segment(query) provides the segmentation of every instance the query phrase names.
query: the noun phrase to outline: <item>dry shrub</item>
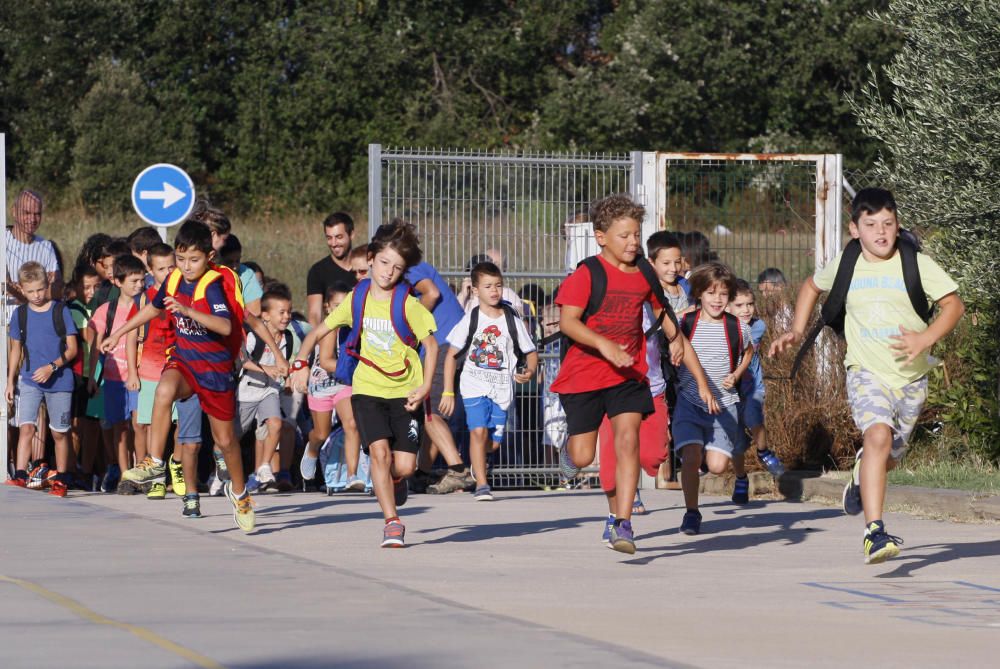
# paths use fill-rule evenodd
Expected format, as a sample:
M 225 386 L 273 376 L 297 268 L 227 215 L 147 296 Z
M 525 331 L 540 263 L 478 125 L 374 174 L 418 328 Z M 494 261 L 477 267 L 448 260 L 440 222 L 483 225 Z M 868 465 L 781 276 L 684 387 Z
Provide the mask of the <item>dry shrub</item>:
M 844 358 L 846 344 L 827 329 L 807 356 L 793 381 L 788 380 L 796 350 L 791 350 L 776 358 L 762 357 L 766 386 L 765 421 L 768 445 L 789 469 L 815 470 L 847 467 L 853 463 L 855 452 L 861 446 L 860 435 L 852 420 L 846 397 Z M 786 332 L 790 319 L 789 307 L 780 301 L 771 302 L 759 297 L 762 315 L 768 328 L 760 349 L 765 353 L 772 339 Z M 746 463 L 758 465 L 755 458 L 748 458 Z

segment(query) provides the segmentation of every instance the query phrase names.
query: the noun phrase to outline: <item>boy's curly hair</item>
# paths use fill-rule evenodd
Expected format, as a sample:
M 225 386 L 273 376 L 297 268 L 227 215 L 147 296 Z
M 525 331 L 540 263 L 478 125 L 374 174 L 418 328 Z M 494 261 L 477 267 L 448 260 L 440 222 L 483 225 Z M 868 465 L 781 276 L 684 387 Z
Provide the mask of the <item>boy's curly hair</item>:
M 596 201 L 590 206 L 590 217 L 595 231 L 607 232 L 613 222 L 621 218 L 631 218 L 641 224 L 645 216 L 645 207 L 634 202 L 627 194 L 618 193 Z
M 691 298 L 696 300 L 700 298 L 703 293 L 716 283 L 721 283 L 726 286 L 731 300 L 737 293 L 737 279 L 732 269 L 726 264 L 719 262 L 709 262 L 701 265 L 694 270 L 688 279 Z

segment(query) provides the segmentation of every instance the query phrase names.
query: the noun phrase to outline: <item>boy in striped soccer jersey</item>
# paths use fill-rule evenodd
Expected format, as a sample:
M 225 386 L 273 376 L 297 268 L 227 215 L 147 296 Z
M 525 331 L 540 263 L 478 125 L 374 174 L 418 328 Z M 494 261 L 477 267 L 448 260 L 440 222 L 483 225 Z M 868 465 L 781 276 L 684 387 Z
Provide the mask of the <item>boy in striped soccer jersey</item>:
M 209 266 L 213 252 L 211 232 L 204 223 L 189 220 L 181 226 L 175 239 L 176 270 L 164 282 L 156 296 L 134 317 L 108 337 L 102 347 L 110 350 L 121 336 L 146 324 L 165 310 L 172 314 L 176 331 L 176 347 L 168 357 L 155 394 L 148 457 L 136 467 L 123 474 L 123 478 L 140 484 L 165 476 L 163 457 L 171 421 L 171 408 L 174 401 L 196 395 L 203 410 L 208 416 L 215 445 L 223 454 L 231 479 L 226 488 L 226 494 L 234 506 L 234 518 L 238 526 L 246 532 L 252 531 L 255 525 L 253 506 L 245 485 L 239 447 L 234 434 L 235 397 L 233 372 L 236 353 L 232 347 L 233 335 L 242 325 L 242 306 L 239 295 L 226 294 L 223 276 Z

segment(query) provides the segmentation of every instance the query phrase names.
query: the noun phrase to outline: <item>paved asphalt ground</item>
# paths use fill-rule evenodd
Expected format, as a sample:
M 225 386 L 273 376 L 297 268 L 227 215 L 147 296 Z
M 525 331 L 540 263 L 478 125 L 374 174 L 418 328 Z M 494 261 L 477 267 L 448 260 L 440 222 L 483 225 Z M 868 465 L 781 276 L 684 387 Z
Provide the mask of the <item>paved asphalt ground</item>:
M 181 518 L 179 501 L 81 494 L 59 499 L 28 490 L 4 488 L 0 490 L 0 638 L 3 668 L 350 667 L 889 667 L 996 666 L 1000 644 L 1000 539 L 997 525 L 960 524 L 888 515 L 887 528 L 907 540 L 900 558 L 875 567 L 862 564 L 861 522 L 829 507 L 783 502 L 757 502 L 739 510 L 723 498 L 705 498 L 703 534 L 690 538 L 677 532 L 682 513 L 679 491 L 647 491 L 644 496 L 651 513 L 635 520 L 639 552 L 621 556 L 599 544 L 604 497 L 590 492 L 500 492 L 495 503 L 474 503 L 470 495 L 413 496 L 403 511 L 408 549 L 378 549 L 382 521 L 374 500 L 365 496 L 266 495 L 259 498 L 257 532 L 246 536 L 234 527 L 226 500 L 202 497 L 205 519 Z

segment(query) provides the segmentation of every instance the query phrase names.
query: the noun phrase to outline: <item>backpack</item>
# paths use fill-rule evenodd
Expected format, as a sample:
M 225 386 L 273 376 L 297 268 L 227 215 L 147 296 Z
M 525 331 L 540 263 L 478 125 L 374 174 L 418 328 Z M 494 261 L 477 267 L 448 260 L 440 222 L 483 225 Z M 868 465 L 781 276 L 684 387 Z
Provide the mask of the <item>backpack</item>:
M 344 430 L 338 422 L 321 448 L 318 455 L 318 462 L 322 469 L 324 482 L 328 494 L 344 491 L 349 480 L 346 462 L 346 452 L 344 446 Z M 357 476 L 365 482 L 366 490 L 370 490 L 372 486 L 369 456 L 363 452 L 359 456 Z
M 67 307 L 62 301 L 54 300 L 51 309 L 54 330 L 60 341 L 60 355 L 64 360 L 64 364 L 68 365 L 72 361 L 65 360 L 66 342 L 67 334 L 64 317 L 64 313 Z M 22 368 L 31 371 L 28 348 L 24 345 L 27 341 L 28 304 L 23 304 L 16 308 L 16 317 L 21 335 L 23 358 Z
M 455 389 L 459 388 L 459 381 L 464 365 L 465 357 L 470 348 L 477 329 L 480 310 L 478 305 L 471 310 L 468 334 L 463 347 L 453 356 L 457 362 L 455 374 Z M 504 314 L 509 335 L 512 341 L 516 361 L 515 369 L 524 363 L 526 356 L 520 347 L 516 326 L 516 322 L 519 316 L 512 306 L 506 302 L 501 302 L 500 306 Z
M 293 333 L 289 328 L 283 332 L 282 341 L 279 345 L 286 360 L 291 360 L 295 346 L 295 338 Z M 255 334 L 254 339 L 254 345 L 252 349 L 248 351 L 250 359 L 255 363 L 259 364 L 263 356 L 266 346 L 262 338 Z M 251 331 L 249 326 L 243 325 L 244 330 L 248 335 Z
M 353 386 L 353 377 L 359 362 L 366 364 L 386 376 L 393 378 L 401 376 L 410 369 L 409 359 L 404 359 L 404 368 L 394 372 L 386 372 L 374 362 L 361 355 L 361 336 L 363 328 L 364 307 L 371 287 L 371 279 L 365 278 L 358 283 L 352 292 L 351 305 L 352 326 L 348 336 L 340 347 L 334 378 L 340 383 Z M 419 344 L 406 318 L 405 311 L 405 302 L 410 293 L 410 285 L 402 280 L 393 289 L 390 305 L 390 319 L 396 335 L 405 345 L 419 350 Z
M 590 293 L 587 304 L 581 317 L 581 321 L 585 323 L 588 318 L 599 311 L 602 305 L 606 294 L 608 281 L 605 269 L 597 256 L 589 256 L 581 261 L 576 267 L 587 266 L 591 279 Z M 660 315 L 649 329 L 644 332 L 644 338 L 648 338 L 660 328 L 665 317 L 669 317 L 677 328 L 677 319 L 664 292 L 654 269 L 647 259 L 641 256 L 636 258 L 636 266 L 648 283 L 656 301 L 662 308 Z M 541 344 L 546 345 L 561 337 L 560 360 L 564 359 L 570 347 L 577 344 L 560 332 L 550 335 L 542 340 Z
M 192 303 L 201 302 L 206 308 L 205 294 L 209 285 L 218 280 L 222 280 L 222 287 L 230 312 L 230 320 L 232 327 L 229 335 L 223 338 L 223 343 L 235 361 L 238 357 L 243 344 L 244 334 L 243 335 L 244 305 L 241 283 L 238 276 L 230 268 L 209 263 L 209 268 L 197 282 L 192 297 Z M 179 269 L 174 269 L 166 281 L 166 295 L 173 297 L 177 294 L 182 279 L 182 275 Z M 205 313 L 211 313 L 210 309 L 204 308 Z
M 838 336 L 843 337 L 846 312 L 846 300 L 857 261 L 861 254 L 861 246 L 859 240 L 853 238 L 844 249 L 833 284 L 821 309 L 820 319 L 808 333 L 795 357 L 789 378 L 793 379 L 801 365 L 805 356 L 824 327 L 830 326 Z M 919 241 L 911 232 L 901 230 L 900 235 L 897 239 L 897 249 L 900 255 L 905 286 L 911 305 L 916 313 L 925 323 L 929 322 L 933 312 L 933 305 L 928 301 L 921 282 L 917 258 L 917 254 L 920 250 Z
M 723 312 L 723 319 L 724 329 L 730 361 L 730 372 L 736 371 L 744 348 L 741 323 L 738 318 L 727 312 Z M 701 309 L 683 315 L 680 326 L 681 330 L 690 341 L 692 339 L 700 317 Z

